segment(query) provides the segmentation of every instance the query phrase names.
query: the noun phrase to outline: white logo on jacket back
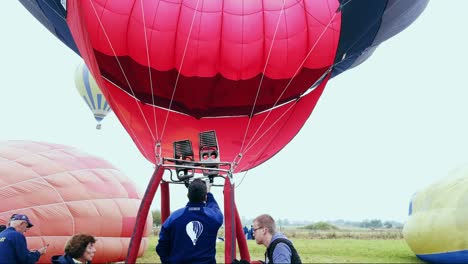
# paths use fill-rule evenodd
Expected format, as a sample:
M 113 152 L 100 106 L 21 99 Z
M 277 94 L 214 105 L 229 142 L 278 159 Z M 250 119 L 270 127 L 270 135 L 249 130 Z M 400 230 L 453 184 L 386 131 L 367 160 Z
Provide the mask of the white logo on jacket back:
M 197 221 L 190 221 L 186 226 L 186 230 L 187 234 L 192 241 L 193 245 L 196 245 L 196 243 L 203 231 L 203 226 L 201 222 Z

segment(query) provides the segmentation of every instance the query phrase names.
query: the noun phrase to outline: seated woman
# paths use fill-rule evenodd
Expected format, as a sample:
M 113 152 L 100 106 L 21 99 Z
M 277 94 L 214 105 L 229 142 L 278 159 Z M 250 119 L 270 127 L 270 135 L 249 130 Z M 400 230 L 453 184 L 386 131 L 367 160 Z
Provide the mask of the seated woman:
M 75 264 L 79 263 L 90 264 L 93 258 L 96 251 L 94 244 L 97 240 L 92 236 L 84 234 L 77 234 L 72 237 L 67 243 L 65 247 L 65 253 L 63 256 L 57 255 L 58 256 L 53 256 L 51 260 L 53 264 Z

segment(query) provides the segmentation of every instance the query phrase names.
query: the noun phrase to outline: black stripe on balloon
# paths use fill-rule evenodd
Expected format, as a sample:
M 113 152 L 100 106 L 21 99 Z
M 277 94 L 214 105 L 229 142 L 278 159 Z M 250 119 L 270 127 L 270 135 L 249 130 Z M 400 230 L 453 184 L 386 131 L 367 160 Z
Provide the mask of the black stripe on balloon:
M 340 0 L 340 4 L 345 4 L 341 10 L 341 29 L 339 42 L 335 60 L 335 66 L 332 73 L 332 77 L 333 77 L 347 70 L 356 61 L 363 51 L 372 45 L 381 25 L 382 17 L 387 5 L 388 0 Z M 345 56 L 343 61 L 344 54 Z

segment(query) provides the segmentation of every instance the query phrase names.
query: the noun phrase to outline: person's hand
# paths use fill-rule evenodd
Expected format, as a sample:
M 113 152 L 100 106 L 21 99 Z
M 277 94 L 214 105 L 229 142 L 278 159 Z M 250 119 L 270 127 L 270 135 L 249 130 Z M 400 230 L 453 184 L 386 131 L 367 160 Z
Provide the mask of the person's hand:
M 39 250 L 38 248 L 38 252 L 41 254 L 39 255 L 44 255 L 46 252 L 49 245 L 45 245 L 47 246 L 41 247 Z

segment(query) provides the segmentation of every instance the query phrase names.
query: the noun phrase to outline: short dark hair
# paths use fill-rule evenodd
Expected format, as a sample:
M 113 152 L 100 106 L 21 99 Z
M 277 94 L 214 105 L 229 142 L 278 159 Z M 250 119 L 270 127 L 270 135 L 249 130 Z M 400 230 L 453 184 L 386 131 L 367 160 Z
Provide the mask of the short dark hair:
M 194 203 L 198 203 L 206 201 L 207 189 L 206 184 L 203 180 L 199 179 L 194 179 L 190 184 L 188 188 L 188 195 L 189 201 Z
M 77 234 L 72 237 L 66 244 L 65 249 L 65 253 L 69 255 L 73 258 L 78 258 L 82 257 L 85 252 L 87 247 L 90 243 L 92 244 L 96 242 L 96 240 L 93 236 L 84 234 Z
M 272 235 L 273 235 L 276 233 L 276 229 L 275 220 L 270 215 L 266 214 L 262 214 L 254 219 L 254 222 L 257 222 L 259 226 L 267 228 L 268 232 Z

